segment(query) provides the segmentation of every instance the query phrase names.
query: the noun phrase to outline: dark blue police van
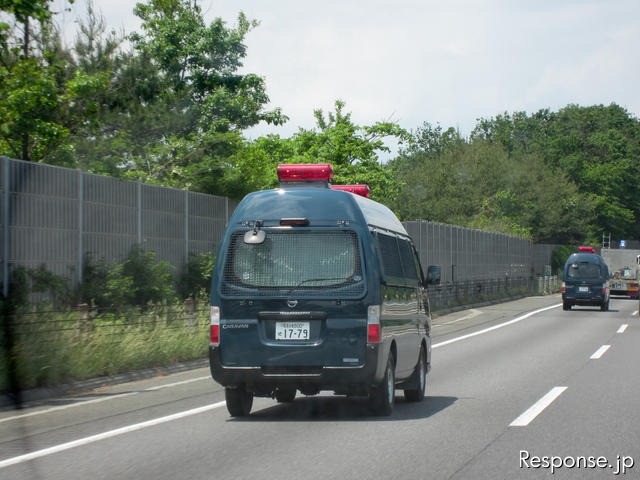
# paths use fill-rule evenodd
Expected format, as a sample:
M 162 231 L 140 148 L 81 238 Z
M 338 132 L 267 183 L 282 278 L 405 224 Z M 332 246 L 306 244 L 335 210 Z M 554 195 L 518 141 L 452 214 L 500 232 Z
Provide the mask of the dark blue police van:
M 368 396 L 370 406 L 376 415 L 391 415 L 396 389 L 402 389 L 408 401 L 423 401 L 426 389 L 426 375 L 431 365 L 431 321 L 425 277 L 411 239 L 398 219 L 388 208 L 369 199 L 367 186 L 331 186 L 333 171 L 330 164 L 279 165 L 280 188 L 248 194 L 237 207 L 228 225 L 218 251 L 211 287 L 210 330 L 210 368 L 213 379 L 224 386 L 227 409 L 232 416 L 249 416 L 254 396 L 275 398 L 279 402 L 293 402 L 298 391 L 305 395 L 314 395 L 325 389 L 346 396 Z M 437 272 L 429 281 L 440 283 Z
M 597 254 L 593 247 L 579 247 L 579 252 L 570 255 L 564 266 L 562 282 L 562 290 L 563 310 L 570 310 L 574 305 L 587 306 L 599 306 L 602 311 L 609 311 L 610 300 L 609 273 L 607 265 L 601 256 Z

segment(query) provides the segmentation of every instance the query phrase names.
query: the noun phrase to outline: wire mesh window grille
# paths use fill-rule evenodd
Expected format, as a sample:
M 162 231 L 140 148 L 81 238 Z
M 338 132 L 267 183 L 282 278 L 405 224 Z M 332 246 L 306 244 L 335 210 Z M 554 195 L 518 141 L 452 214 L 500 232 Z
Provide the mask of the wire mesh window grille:
M 344 231 L 310 231 L 267 231 L 265 241 L 259 244 L 245 244 L 244 239 L 244 231 L 235 232 L 232 236 L 224 272 L 222 295 L 232 295 L 287 296 L 291 294 L 301 297 L 316 296 L 328 290 L 336 291 L 331 295 L 351 297 L 361 295 L 364 291 L 364 280 L 356 232 Z
M 583 262 L 571 264 L 569 269 L 567 271 L 567 276 L 572 279 L 598 279 L 602 276 L 600 267 L 598 264 Z

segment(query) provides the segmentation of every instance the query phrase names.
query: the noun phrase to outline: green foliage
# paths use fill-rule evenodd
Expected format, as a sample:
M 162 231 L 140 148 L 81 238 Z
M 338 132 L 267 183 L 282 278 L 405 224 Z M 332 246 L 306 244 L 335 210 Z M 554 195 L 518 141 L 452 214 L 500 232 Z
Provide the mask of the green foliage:
M 202 297 L 208 291 L 215 257 L 210 254 L 191 255 L 188 266 L 176 280 L 172 274 L 174 268 L 166 262 L 156 262 L 154 251 L 145 251 L 141 246 L 135 245 L 121 264 L 109 264 L 100 259 L 95 259 L 90 255 L 86 255 L 83 262 L 82 282 L 73 289 L 71 278 L 53 274 L 43 264 L 37 268 L 18 267 L 12 271 L 11 296 L 15 304 L 22 308 L 28 307 L 30 298 L 36 306 L 45 303 L 50 303 L 57 307 L 86 304 L 104 311 L 111 310 L 123 311 L 134 307 L 145 308 L 150 304 L 174 304 L 178 299 Z
M 288 139 L 272 134 L 249 142 L 242 131 L 263 122 L 280 125 L 288 119 L 278 108 L 266 110 L 269 101 L 263 77 L 241 71 L 246 53 L 245 37 L 259 24 L 240 13 L 232 26 L 217 18 L 207 23 L 197 0 L 146 0 L 136 4 L 134 11 L 141 21 L 141 30 L 128 35 L 107 30 L 103 19 L 90 4 L 73 46 L 64 46 L 47 0 L 0 0 L 5 22 L 0 22 L 0 154 L 86 170 L 91 172 L 240 199 L 249 192 L 277 186 L 275 170 L 279 163 L 332 163 L 335 171 L 334 183 L 369 183 L 373 198 L 393 208 L 404 220 L 422 219 L 486 229 L 530 238 L 537 242 L 572 243 L 599 238 L 603 232 L 618 238 L 640 238 L 640 122 L 617 104 L 582 107 L 573 104 L 554 112 L 546 108 L 534 113 L 514 112 L 478 120 L 469 138 L 463 138 L 457 130 L 426 123 L 410 134 L 392 121 L 357 126 L 339 99 L 332 112 L 315 111 L 316 127 L 299 130 Z M 130 276 L 124 274 L 110 278 L 114 299 L 131 288 Z M 378 155 L 390 151 L 384 142 L 390 138 L 402 146 L 399 156 L 384 166 Z M 132 47 L 124 48 L 126 38 Z
M 113 267 L 108 273 L 106 279 L 106 298 L 111 305 L 118 306 L 139 306 L 143 307 L 150 303 L 172 302 L 176 300 L 171 271 L 172 266 L 166 262 L 155 262 L 155 252 L 143 250 L 140 246 L 134 245 L 125 261 Z
M 116 139 L 123 158 L 119 166 L 129 178 L 142 178 L 146 181 L 218 194 L 218 185 L 203 177 L 216 177 L 226 164 L 226 158 L 238 149 L 241 131 L 262 121 L 281 125 L 287 118 L 277 109 L 265 112 L 264 107 L 268 102 L 263 79 L 254 74 L 237 74 L 246 53 L 243 37 L 258 24 L 239 13 L 237 27 L 229 27 L 219 18 L 206 25 L 199 5 L 186 0 L 151 0 L 136 5 L 135 12 L 142 20 L 143 34 L 135 33 L 130 36 L 135 49 L 118 76 L 129 102 L 118 104 L 113 110 L 116 122 L 125 122 L 123 130 L 131 135 Z M 144 78 L 143 89 L 135 85 L 139 78 Z M 109 131 L 98 137 L 110 141 Z
M 0 0 L 0 11 L 5 11 L 14 15 L 20 22 L 27 18 L 33 18 L 39 20 L 45 20 L 51 17 L 51 13 L 48 6 L 51 0 Z M 73 0 L 69 0 L 69 3 L 73 3 Z
M 552 252 L 551 257 L 551 272 L 561 272 L 567 260 L 571 254 L 576 253 L 576 248 L 572 246 L 563 246 L 555 248 Z
M 41 264 L 36 268 L 29 268 L 22 266 L 15 268 L 11 273 L 10 294 L 16 307 L 20 307 L 24 308 L 28 303 L 28 297 L 29 293 L 34 294 L 38 298 L 51 303 L 55 306 L 66 305 L 72 301 L 73 295 L 71 284 L 71 280 L 67 277 L 57 275 L 48 270 L 45 264 Z
M 207 349 L 208 321 L 208 308 L 201 308 L 193 312 L 187 312 L 184 306 L 160 307 L 143 310 L 135 309 L 123 314 L 105 312 L 87 317 L 84 311 L 64 310 L 54 310 L 49 306 L 40 310 L 19 313 L 12 316 L 12 323 L 14 330 L 12 354 L 15 370 L 15 379 L 20 383 L 14 387 L 22 389 L 50 386 L 72 381 L 119 373 L 142 368 L 168 366 L 177 362 L 205 358 Z M 0 358 L 0 392 L 6 392 L 10 387 L 6 364 L 8 360 L 3 354 Z
M 95 306 L 101 308 L 106 308 L 110 306 L 110 294 L 107 288 L 107 281 L 111 267 L 104 261 L 100 259 L 96 259 L 90 254 L 85 254 L 83 259 L 82 278 L 82 282 L 77 286 L 76 293 L 76 299 L 77 303 Z
M 528 153 L 534 153 L 544 160 L 545 167 L 555 174 L 566 176 L 566 180 L 577 188 L 572 207 L 576 215 L 587 215 L 587 222 L 580 235 L 570 236 L 575 239 L 598 238 L 604 231 L 620 238 L 638 238 L 640 234 L 640 185 L 637 181 L 640 170 L 640 122 L 619 105 L 612 104 L 608 106 L 599 105 L 584 107 L 569 105 L 557 112 L 542 110 L 529 116 L 523 112 L 500 115 L 494 118 L 480 120 L 472 134 L 472 141 L 485 140 L 503 146 L 512 158 L 519 158 Z
M 230 157 L 230 162 L 223 172 L 221 193 L 237 199 L 252 191 L 276 187 L 278 183 L 276 172 L 277 165 L 283 163 L 331 163 L 334 169 L 334 184 L 368 184 L 371 190 L 371 195 L 374 200 L 386 202 L 395 198 L 401 186 L 390 169 L 379 163 L 378 153 L 390 151 L 384 142 L 385 138 L 394 138 L 399 141 L 403 141 L 409 137 L 408 133 L 396 124 L 389 122 L 379 122 L 369 126 L 357 126 L 351 119 L 351 114 L 344 112 L 345 103 L 339 100 L 335 104 L 335 111 L 326 115 L 320 110 L 315 110 L 316 128 L 309 130 L 301 129 L 288 139 L 273 135 L 259 138 L 252 142 L 246 142 L 238 152 Z
M 178 279 L 177 284 L 177 290 L 178 294 L 181 299 L 191 298 L 195 299 L 208 297 L 211 284 L 211 279 L 215 262 L 215 254 L 207 252 L 198 255 L 190 254 L 188 262 L 184 266 Z
M 558 112 L 543 110 L 531 115 L 521 112 L 499 115 L 491 119 L 479 119 L 469 139 L 461 139 L 453 129 L 446 130 L 426 124 L 415 132 L 400 156 L 390 163 L 398 180 L 405 184 L 393 206 L 403 219 L 417 218 L 479 228 L 531 238 L 538 243 L 574 243 L 597 238 L 605 231 L 619 238 L 637 238 L 640 234 L 640 185 L 637 181 L 640 170 L 640 123 L 618 105 L 607 106 L 579 107 L 571 104 Z
M 51 23 L 51 13 L 48 9 L 48 2 L 34 1 L 12 1 L 2 3 L 2 9 L 14 14 L 16 22 L 25 22 L 21 29 L 5 23 L 0 29 L 0 153 L 26 160 L 42 161 L 50 154 L 58 149 L 64 150 L 66 137 L 81 126 L 91 124 L 97 112 L 96 93 L 105 89 L 108 82 L 106 75 L 91 75 L 73 65 L 70 57 L 60 46 L 60 36 Z M 39 20 L 39 28 L 35 31 L 28 21 L 28 17 Z M 17 38 L 18 33 L 25 35 L 22 39 Z M 16 47 L 21 41 L 23 46 Z

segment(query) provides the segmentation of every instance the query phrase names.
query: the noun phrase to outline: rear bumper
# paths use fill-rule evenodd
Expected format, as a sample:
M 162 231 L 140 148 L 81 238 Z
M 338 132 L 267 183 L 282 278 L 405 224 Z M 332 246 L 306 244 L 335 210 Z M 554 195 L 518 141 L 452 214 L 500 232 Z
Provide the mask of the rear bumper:
M 631 298 L 638 298 L 639 294 L 638 289 L 611 289 L 611 294 L 614 295 L 628 296 Z
M 361 365 L 353 367 L 314 367 L 298 366 L 276 367 L 265 366 L 233 367 L 224 366 L 221 361 L 219 347 L 209 346 L 209 355 L 211 375 L 215 381 L 226 387 L 235 387 L 241 385 L 258 395 L 270 395 L 276 388 L 295 388 L 303 391 L 308 390 L 331 390 L 343 393 L 366 393 L 370 387 L 381 382 L 383 378 L 387 360 L 384 348 L 382 344 L 367 345 L 365 362 Z
M 567 303 L 572 305 L 589 306 L 598 306 L 602 305 L 605 301 L 605 295 L 601 294 L 596 296 L 587 297 L 571 296 L 564 294 L 562 294 L 563 303 Z

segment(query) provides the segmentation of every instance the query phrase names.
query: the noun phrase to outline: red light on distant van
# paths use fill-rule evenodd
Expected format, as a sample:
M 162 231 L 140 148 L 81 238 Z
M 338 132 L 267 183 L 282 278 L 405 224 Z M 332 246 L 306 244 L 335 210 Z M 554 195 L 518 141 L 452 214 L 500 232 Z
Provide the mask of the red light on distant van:
M 579 248 L 579 252 L 584 253 L 596 253 L 595 249 L 593 247 L 581 246 Z
M 339 190 L 346 191 L 362 196 L 366 198 L 370 198 L 370 190 L 368 185 L 332 185 L 331 188 L 335 190 Z
M 330 181 L 333 177 L 333 169 L 331 164 L 280 164 L 277 168 L 277 174 L 280 181 Z

